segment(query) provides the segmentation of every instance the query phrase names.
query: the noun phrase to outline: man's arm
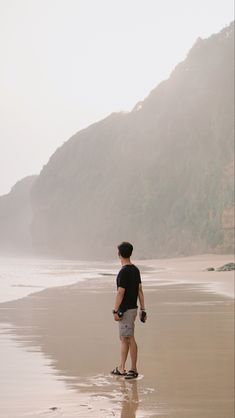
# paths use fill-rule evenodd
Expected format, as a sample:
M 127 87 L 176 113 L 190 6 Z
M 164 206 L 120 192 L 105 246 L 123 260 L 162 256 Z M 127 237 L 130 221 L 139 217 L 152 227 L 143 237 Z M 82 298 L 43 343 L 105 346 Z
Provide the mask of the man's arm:
M 140 317 L 141 322 L 146 322 L 147 318 L 147 315 L 145 310 L 144 295 L 143 291 L 142 284 L 139 284 L 139 288 L 138 297 L 140 304 L 140 310 L 141 308 L 139 315 L 139 319 Z
M 125 288 L 119 287 L 118 288 L 117 293 L 116 295 L 114 307 L 114 311 L 118 311 L 120 305 L 123 299 L 125 291 Z M 120 320 L 119 316 L 117 315 L 119 314 L 114 314 L 114 319 L 116 320 Z
M 145 310 L 144 294 L 143 291 L 142 285 L 140 282 L 139 286 L 138 297 L 140 304 L 140 308 L 141 310 Z
M 117 311 L 123 299 L 125 291 L 125 289 L 121 287 L 118 287 L 118 288 L 115 300 L 114 310 Z

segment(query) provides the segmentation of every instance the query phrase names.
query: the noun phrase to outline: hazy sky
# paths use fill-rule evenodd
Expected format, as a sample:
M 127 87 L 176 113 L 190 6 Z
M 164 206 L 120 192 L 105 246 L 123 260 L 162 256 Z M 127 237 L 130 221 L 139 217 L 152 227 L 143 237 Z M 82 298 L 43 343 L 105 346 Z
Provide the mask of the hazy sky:
M 0 134 L 0 195 L 8 192 L 15 182 L 27 175 L 38 174 L 56 148 L 77 131 L 115 111 L 131 110 L 138 101 L 143 99 L 162 80 L 168 77 L 176 64 L 184 59 L 188 51 L 199 36 L 204 38 L 220 30 L 234 19 L 233 0 L 72 0 L 0 0 L 0 48 L 1 54 L 0 77 L 0 109 L 1 113 Z

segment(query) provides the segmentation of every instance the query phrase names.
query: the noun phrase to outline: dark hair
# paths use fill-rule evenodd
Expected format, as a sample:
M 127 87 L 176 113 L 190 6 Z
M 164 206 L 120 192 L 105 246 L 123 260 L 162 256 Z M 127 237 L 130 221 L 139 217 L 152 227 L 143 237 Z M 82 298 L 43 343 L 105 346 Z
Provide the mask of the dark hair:
M 119 254 L 124 258 L 128 258 L 132 255 L 133 249 L 133 245 L 128 242 L 123 242 L 119 245 L 118 246 Z

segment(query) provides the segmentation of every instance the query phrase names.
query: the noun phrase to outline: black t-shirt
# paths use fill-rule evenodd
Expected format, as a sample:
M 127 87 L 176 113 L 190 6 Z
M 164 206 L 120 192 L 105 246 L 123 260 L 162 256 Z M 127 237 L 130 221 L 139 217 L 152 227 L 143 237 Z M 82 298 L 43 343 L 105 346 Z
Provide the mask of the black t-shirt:
M 128 309 L 133 309 L 137 308 L 137 301 L 139 288 L 139 284 L 141 283 L 140 271 L 135 265 L 131 264 L 130 265 L 126 265 L 122 267 L 118 274 L 117 279 L 117 288 L 120 287 L 124 288 L 125 290 L 124 296 L 121 304 L 119 308 L 120 311 L 124 312 Z

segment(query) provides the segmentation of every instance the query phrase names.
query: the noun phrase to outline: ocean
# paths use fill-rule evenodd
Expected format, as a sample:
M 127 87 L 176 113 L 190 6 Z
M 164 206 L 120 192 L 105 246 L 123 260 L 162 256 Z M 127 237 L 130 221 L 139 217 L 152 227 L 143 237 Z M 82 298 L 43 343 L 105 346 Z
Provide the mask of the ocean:
M 14 300 L 22 298 L 28 295 L 42 290 L 48 288 L 69 285 L 82 281 L 101 277 L 103 275 L 115 275 L 119 268 L 118 262 L 111 261 L 106 263 L 100 262 L 95 262 L 68 260 L 29 258 L 9 258 L 0 257 L 0 303 Z

